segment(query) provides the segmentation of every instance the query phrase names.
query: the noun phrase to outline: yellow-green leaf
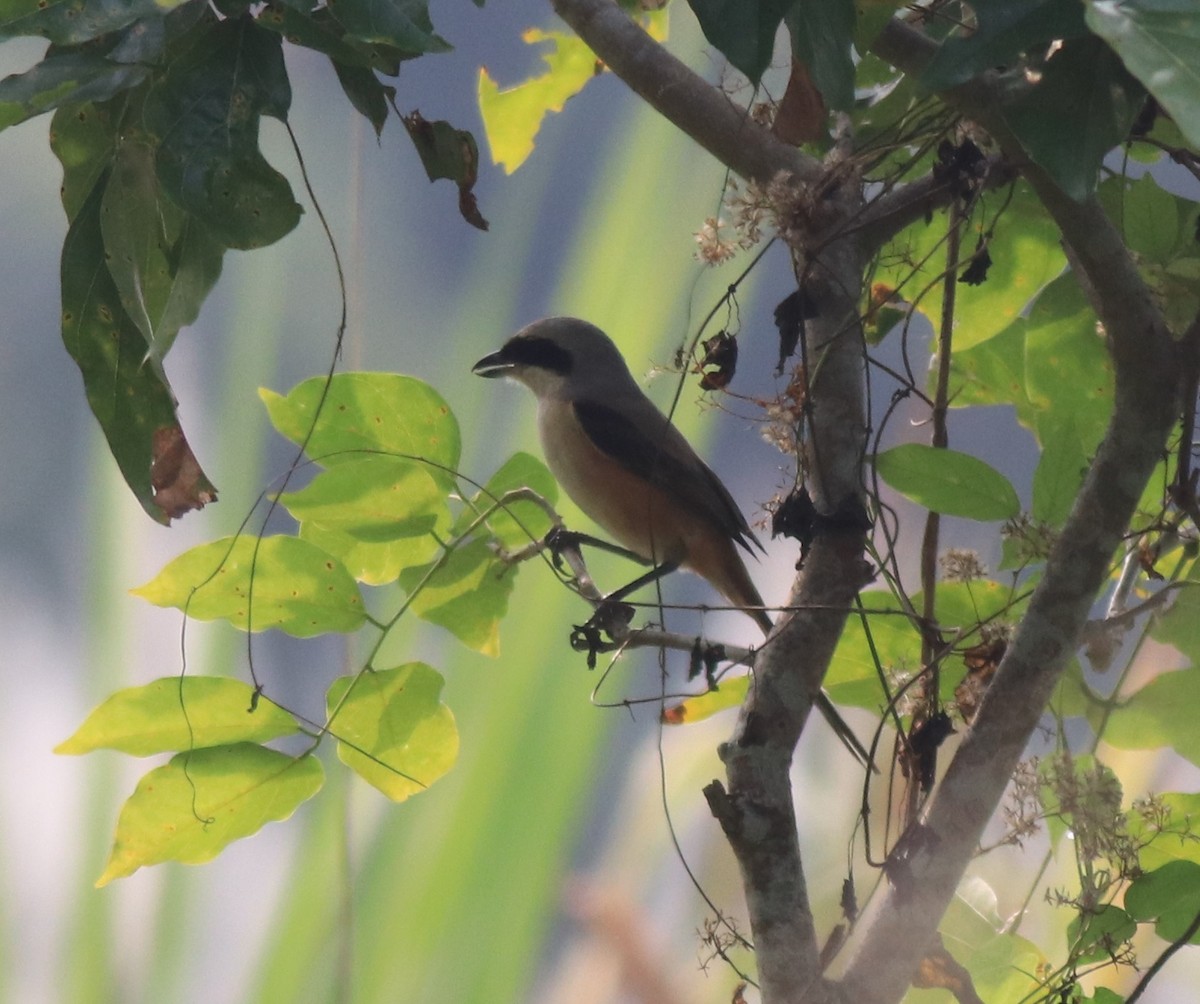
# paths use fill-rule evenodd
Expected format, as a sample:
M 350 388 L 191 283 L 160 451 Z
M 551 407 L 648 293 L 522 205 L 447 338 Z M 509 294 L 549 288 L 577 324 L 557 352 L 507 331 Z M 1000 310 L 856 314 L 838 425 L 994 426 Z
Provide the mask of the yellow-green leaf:
M 146 685 L 119 690 L 97 707 L 70 738 L 55 748 L 55 753 L 77 755 L 100 749 L 114 749 L 136 756 L 242 742 L 263 742 L 300 731 L 294 716 L 261 697 L 250 711 L 254 690 L 243 682 L 227 678 L 188 676 L 158 679 Z
M 195 547 L 170 562 L 154 579 L 131 592 L 158 606 L 175 607 L 200 620 L 226 619 L 243 630 L 250 626 L 256 631 L 274 627 L 301 638 L 323 633 L 354 631 L 365 622 L 362 598 L 353 579 L 338 560 L 308 542 L 289 536 L 262 537 L 255 556 L 255 537 L 245 537 L 225 538 Z M 250 578 L 252 567 L 254 576 L 252 610 L 250 604 Z
M 718 688 L 685 699 L 663 711 L 663 723 L 674 725 L 688 724 L 700 721 L 727 709 L 740 706 L 748 691 L 750 676 L 741 676 L 722 682 Z
M 581 39 L 570 33 L 527 29 L 521 39 L 529 45 L 547 42 L 553 47 L 542 54 L 548 70 L 511 87 L 502 90 L 485 68 L 481 68 L 478 83 L 478 102 L 493 162 L 502 165 L 506 173 L 511 174 L 527 159 L 534 149 L 536 137 L 546 113 L 561 111 L 567 101 L 581 91 L 588 81 L 604 70 L 603 65 Z M 667 13 L 666 9 L 645 14 L 641 21 L 650 35 L 660 41 L 667 37 Z
M 443 565 L 431 574 L 428 582 L 420 586 L 429 568 L 410 568 L 401 573 L 400 584 L 410 593 L 420 588 L 413 596 L 411 607 L 413 613 L 452 632 L 464 644 L 484 654 L 497 656 L 499 645 L 499 623 L 505 614 L 514 580 L 512 567 L 498 561 L 486 541 L 473 540 L 454 550 Z
M 496 501 L 510 491 L 527 488 L 539 494 L 552 506 L 556 504 L 558 497 L 558 486 L 544 463 L 528 453 L 517 451 L 489 479 L 483 490 L 473 496 L 470 507 L 465 509 L 456 526 L 456 533 L 461 533 L 477 515 L 494 505 Z M 550 528 L 550 520 L 545 511 L 534 502 L 519 500 L 493 513 L 487 520 L 487 526 L 496 540 L 505 547 L 516 548 L 542 538 Z
M 439 700 L 444 678 L 425 663 L 414 662 L 390 669 L 337 679 L 327 694 L 331 733 L 338 738 L 338 758 L 393 801 L 402 801 L 426 788 L 451 769 L 458 755 L 459 739 L 452 711 Z
M 460 434 L 455 416 L 439 393 L 421 380 L 398 374 L 361 372 L 334 375 L 325 393 L 325 377 L 315 377 L 301 382 L 284 396 L 262 388 L 259 392 L 274 426 L 283 435 L 297 443 L 306 442 L 307 455 L 327 467 L 361 458 L 367 454 L 390 454 L 426 462 L 433 477 L 450 481 L 444 469 L 456 469 L 460 454 Z M 312 428 L 319 407 L 321 415 Z
M 314 795 L 323 783 L 323 770 L 318 760 L 310 755 L 294 758 L 249 742 L 179 753 L 167 764 L 146 773 L 121 811 L 109 860 L 96 885 L 101 887 L 116 878 L 128 876 L 141 867 L 171 860 L 194 864 L 211 860 L 232 841 L 251 835 L 268 822 L 287 819 L 301 803 Z

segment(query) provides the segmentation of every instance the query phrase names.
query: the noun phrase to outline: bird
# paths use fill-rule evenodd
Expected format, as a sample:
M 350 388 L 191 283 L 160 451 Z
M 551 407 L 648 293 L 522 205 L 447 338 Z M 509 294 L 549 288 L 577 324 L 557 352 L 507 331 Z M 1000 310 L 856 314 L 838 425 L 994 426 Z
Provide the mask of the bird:
M 653 573 L 636 581 L 635 586 L 680 567 L 699 574 L 731 603 L 753 619 L 766 636 L 774 627 L 739 550 L 752 555 L 763 550 L 724 483 L 700 458 L 682 434 L 640 389 L 617 346 L 599 327 L 578 318 L 554 315 L 527 325 L 471 368 L 473 373 L 486 378 L 506 377 L 525 385 L 536 397 L 539 436 L 549 471 L 583 512 L 627 549 L 653 566 Z M 816 704 L 852 754 L 864 764 L 870 764 L 869 755 L 822 691 Z

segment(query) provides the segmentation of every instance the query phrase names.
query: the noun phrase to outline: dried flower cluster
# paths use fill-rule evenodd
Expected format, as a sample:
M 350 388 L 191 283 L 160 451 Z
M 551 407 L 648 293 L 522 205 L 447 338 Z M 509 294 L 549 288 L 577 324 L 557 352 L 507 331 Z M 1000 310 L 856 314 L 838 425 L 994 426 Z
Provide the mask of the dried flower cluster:
M 973 550 L 961 548 L 950 548 L 939 557 L 939 564 L 941 568 L 943 577 L 948 581 L 962 582 L 966 583 L 985 578 L 987 574 L 987 569 L 978 553 Z

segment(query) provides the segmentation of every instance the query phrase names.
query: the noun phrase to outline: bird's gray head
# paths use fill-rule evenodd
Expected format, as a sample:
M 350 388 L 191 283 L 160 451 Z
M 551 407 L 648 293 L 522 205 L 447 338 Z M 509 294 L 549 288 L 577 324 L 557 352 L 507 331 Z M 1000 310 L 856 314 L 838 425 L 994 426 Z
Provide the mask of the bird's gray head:
M 472 368 L 473 373 L 486 377 L 508 376 L 526 385 L 539 397 L 567 394 L 586 388 L 590 394 L 616 393 L 636 386 L 621 354 L 609 337 L 597 327 L 585 321 L 569 317 L 550 317 L 536 321 L 522 329 L 505 343 L 502 348 L 478 361 Z

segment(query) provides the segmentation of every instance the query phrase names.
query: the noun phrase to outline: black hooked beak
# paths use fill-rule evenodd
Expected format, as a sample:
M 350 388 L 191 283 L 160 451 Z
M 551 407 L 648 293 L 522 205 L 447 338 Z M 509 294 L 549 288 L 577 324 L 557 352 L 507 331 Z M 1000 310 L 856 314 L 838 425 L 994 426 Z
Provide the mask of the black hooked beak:
M 474 364 L 472 368 L 472 373 L 486 378 L 494 378 L 503 376 L 514 368 L 514 364 L 507 356 L 505 351 L 501 349 L 484 357 Z

